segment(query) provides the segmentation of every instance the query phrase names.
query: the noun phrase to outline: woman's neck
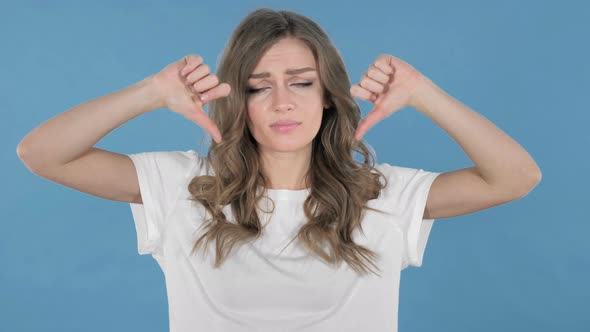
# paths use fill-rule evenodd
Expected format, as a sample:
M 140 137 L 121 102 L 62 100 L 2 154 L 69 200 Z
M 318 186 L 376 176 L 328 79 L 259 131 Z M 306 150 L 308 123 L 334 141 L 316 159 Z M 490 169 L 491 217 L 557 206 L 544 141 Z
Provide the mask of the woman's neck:
M 267 189 L 283 189 L 296 190 L 307 189 L 309 186 L 309 179 L 305 179 L 310 166 L 311 151 L 305 150 L 290 152 L 280 152 L 262 153 L 260 159 L 262 170 L 269 181 L 267 184 Z

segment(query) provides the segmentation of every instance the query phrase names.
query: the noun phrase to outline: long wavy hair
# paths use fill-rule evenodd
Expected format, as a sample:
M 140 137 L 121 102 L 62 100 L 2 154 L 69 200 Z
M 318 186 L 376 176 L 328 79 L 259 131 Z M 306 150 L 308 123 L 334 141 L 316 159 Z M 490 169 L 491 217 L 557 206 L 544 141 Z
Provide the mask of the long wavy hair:
M 350 93 L 350 83 L 343 60 L 327 35 L 318 24 L 303 15 L 289 11 L 277 11 L 267 8 L 260 8 L 248 14 L 235 29 L 224 50 L 216 73 L 220 82 L 227 82 L 233 89 L 227 97 L 212 101 L 209 105 L 209 115 L 221 132 L 223 140 L 220 144 L 212 141 L 206 157 L 215 174 L 195 176 L 189 184 L 190 200 L 200 202 L 211 216 L 202 226 L 206 230 L 194 243 L 192 253 L 204 244 L 206 253 L 209 242 L 215 240 L 216 250 L 215 267 L 219 267 L 236 245 L 260 237 L 263 228 L 257 211 L 258 202 L 264 197 L 270 200 L 266 192 L 268 180 L 261 170 L 257 143 L 247 126 L 247 79 L 267 49 L 283 38 L 292 37 L 300 39 L 310 48 L 316 60 L 324 97 L 330 107 L 323 112 L 322 122 L 318 133 L 312 142 L 312 153 L 308 176 L 310 183 L 310 191 L 303 204 L 304 211 L 307 221 L 293 239 L 299 239 L 306 248 L 327 262 L 336 266 L 345 261 L 358 273 L 365 274 L 370 270 L 368 264 L 380 270 L 374 262 L 378 254 L 363 246 L 354 243 L 351 234 L 358 227 L 362 231 L 361 223 L 366 209 L 377 211 L 365 205 L 367 201 L 378 197 L 387 180 L 383 174 L 374 167 L 375 159 L 374 153 L 361 141 L 356 141 L 354 134 L 361 117 L 360 109 Z M 221 209 L 230 204 L 236 224 L 229 222 Z M 352 158 L 355 151 L 363 157 L 362 163 Z M 326 253 L 321 244 L 327 244 L 331 251 Z M 384 184 L 378 179 L 384 177 Z

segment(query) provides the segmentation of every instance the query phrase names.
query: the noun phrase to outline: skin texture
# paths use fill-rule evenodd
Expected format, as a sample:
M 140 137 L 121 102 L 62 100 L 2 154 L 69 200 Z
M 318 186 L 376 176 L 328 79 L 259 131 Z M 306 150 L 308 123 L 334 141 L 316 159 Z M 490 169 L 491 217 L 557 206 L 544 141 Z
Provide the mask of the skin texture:
M 317 64 L 312 52 L 302 41 L 292 38 L 285 38 L 273 45 L 263 56 L 253 71 L 254 75 L 267 72 L 269 77 L 248 79 L 250 89 L 262 89 L 255 93 L 251 92 L 248 96 L 247 104 L 248 112 L 248 126 L 259 146 L 262 167 L 270 180 L 270 189 L 301 189 L 309 187 L 305 182 L 304 176 L 309 166 L 312 148 L 311 144 L 318 132 L 321 124 L 324 108 L 322 87 L 317 70 Z M 273 130 L 270 125 L 275 121 L 284 119 L 295 120 L 302 123 L 291 132 L 283 133 Z M 308 67 L 316 70 L 290 75 L 284 72 L 289 69 L 299 69 Z M 312 82 L 309 86 L 300 85 Z

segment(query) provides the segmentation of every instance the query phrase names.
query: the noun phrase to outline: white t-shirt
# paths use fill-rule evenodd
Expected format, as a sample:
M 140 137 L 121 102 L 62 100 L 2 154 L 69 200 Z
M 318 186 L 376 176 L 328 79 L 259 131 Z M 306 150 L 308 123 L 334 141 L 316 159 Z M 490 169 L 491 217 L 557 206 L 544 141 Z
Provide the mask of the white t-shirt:
M 129 155 L 136 167 L 143 204 L 130 203 L 136 229 L 139 254 L 150 254 L 157 261 L 165 276 L 169 310 L 170 332 L 219 331 L 237 332 L 248 331 L 307 331 L 311 332 L 346 331 L 397 332 L 400 271 L 410 265 L 420 267 L 429 234 L 434 220 L 422 218 L 431 184 L 440 173 L 390 165 L 386 163 L 375 166 L 388 177 L 389 184 L 377 199 L 368 201 L 368 206 L 388 212 L 383 214 L 368 210 L 362 222 L 364 232 L 353 231 L 353 240 L 380 254 L 376 262 L 380 269 L 381 278 L 371 273 L 361 278 L 345 261 L 337 268 L 332 267 L 314 254 L 309 252 L 296 239 L 285 247 L 304 223 L 303 203 L 308 193 L 307 189 L 302 190 L 270 189 L 268 194 L 276 204 L 274 216 L 260 212 L 263 234 L 258 240 L 235 248 L 218 269 L 213 268 L 215 251 L 212 243 L 205 257 L 201 249 L 194 255 L 190 255 L 193 244 L 201 233 L 196 232 L 204 217 L 209 215 L 203 206 L 187 199 L 190 195 L 186 186 L 195 175 L 215 174 L 206 158 L 192 150 L 182 151 L 145 152 Z M 225 215 L 231 223 L 233 219 L 230 206 L 225 206 Z

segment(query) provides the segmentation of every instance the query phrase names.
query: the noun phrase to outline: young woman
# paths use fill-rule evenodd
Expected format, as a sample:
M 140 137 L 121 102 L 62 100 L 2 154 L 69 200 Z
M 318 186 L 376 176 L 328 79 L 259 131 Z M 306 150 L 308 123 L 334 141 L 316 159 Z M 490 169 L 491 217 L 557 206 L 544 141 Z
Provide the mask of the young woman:
M 493 207 L 522 197 L 540 181 L 540 170 L 524 149 L 486 119 L 454 99 L 404 61 L 386 53 L 377 57 L 357 84 L 351 86 L 342 59 L 324 31 L 310 19 L 294 12 L 259 9 L 249 14 L 235 30 L 224 51 L 216 76 L 198 55 L 191 55 L 171 64 L 158 73 L 120 91 L 86 102 L 53 118 L 32 131 L 18 146 L 19 156 L 35 174 L 98 197 L 130 203 L 136 228 L 139 254 L 151 254 L 160 265 L 166 277 L 171 331 L 397 331 L 399 274 L 407 265 L 420 266 L 433 221 Z M 361 138 L 374 124 L 407 105 L 427 115 L 455 139 L 474 162 L 475 167 L 440 173 L 379 163 Z M 202 126 L 214 139 L 205 157 L 192 150 L 151 152 L 124 155 L 92 147 L 106 134 L 131 119 L 158 108 L 167 108 Z M 355 97 L 372 102 L 375 107 L 363 121 Z M 209 103 L 209 117 L 202 109 Z M 355 152 L 363 159 L 354 159 Z

